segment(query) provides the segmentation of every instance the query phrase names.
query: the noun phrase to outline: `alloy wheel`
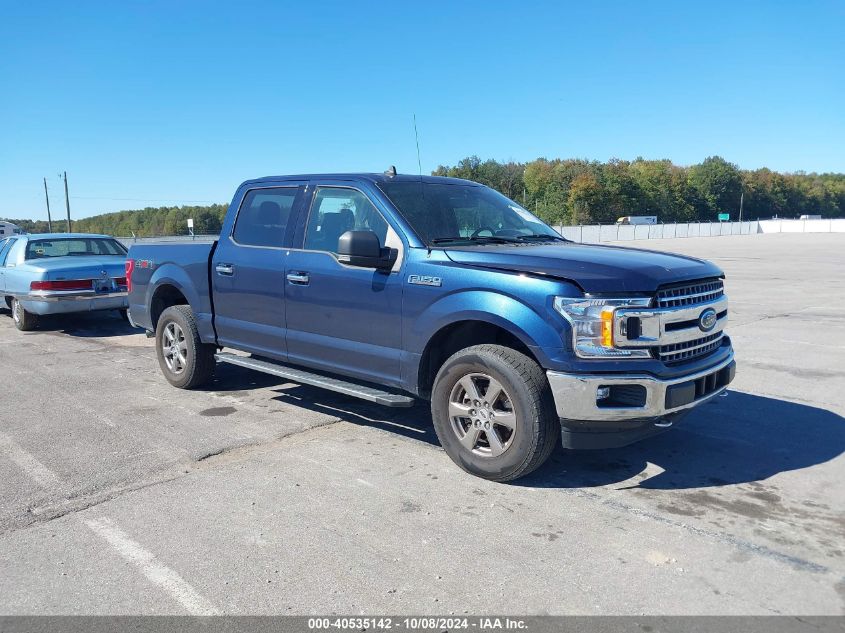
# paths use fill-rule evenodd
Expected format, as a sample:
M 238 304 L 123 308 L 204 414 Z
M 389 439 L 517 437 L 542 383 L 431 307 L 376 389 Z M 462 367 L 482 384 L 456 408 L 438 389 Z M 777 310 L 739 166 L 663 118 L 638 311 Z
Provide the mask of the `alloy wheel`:
M 512 400 L 500 382 L 485 373 L 472 373 L 464 376 L 453 387 L 449 400 L 449 413 L 452 429 L 463 447 L 475 454 L 486 457 L 497 457 L 509 449 L 514 439 L 517 423 L 517 419 Z
M 174 322 L 169 322 L 165 327 L 161 341 L 162 352 L 165 362 L 169 370 L 175 374 L 180 374 L 184 371 L 187 364 L 187 342 L 183 331 L 180 325 Z

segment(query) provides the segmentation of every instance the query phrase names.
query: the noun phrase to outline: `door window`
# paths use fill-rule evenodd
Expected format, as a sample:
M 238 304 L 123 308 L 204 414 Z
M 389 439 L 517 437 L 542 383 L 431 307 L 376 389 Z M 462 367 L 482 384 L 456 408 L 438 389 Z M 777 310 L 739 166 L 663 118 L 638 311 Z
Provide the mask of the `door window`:
M 238 214 L 232 237 L 239 245 L 282 248 L 288 223 L 298 191 L 298 187 L 252 189 L 245 195 Z
M 381 244 L 385 245 L 388 229 L 388 225 L 374 206 L 362 192 L 352 188 L 334 187 L 319 187 L 316 193 L 311 209 L 305 236 L 305 249 L 337 253 L 339 237 L 348 230 L 371 230 L 378 236 Z

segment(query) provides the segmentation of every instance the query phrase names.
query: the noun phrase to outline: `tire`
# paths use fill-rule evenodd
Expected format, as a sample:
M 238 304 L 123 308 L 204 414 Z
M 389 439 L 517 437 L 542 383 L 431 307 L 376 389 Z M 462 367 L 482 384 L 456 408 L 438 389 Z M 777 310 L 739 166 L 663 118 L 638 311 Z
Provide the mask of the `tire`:
M 216 346 L 202 343 L 199 336 L 195 317 L 189 305 L 177 305 L 168 308 L 161 314 L 156 327 L 156 351 L 160 367 L 165 377 L 173 386 L 184 389 L 191 389 L 202 385 L 210 381 L 213 375 L 216 362 L 214 356 Z
M 5 299 L 5 303 L 8 309 L 11 310 L 12 306 L 13 298 L 8 296 L 7 296 L 3 299 Z
M 560 424 L 545 374 L 537 363 L 525 355 L 507 347 L 486 344 L 465 348 L 446 360 L 435 378 L 431 402 L 434 427 L 441 444 L 452 460 L 467 472 L 485 479 L 502 482 L 511 481 L 528 474 L 538 468 L 548 459 L 559 443 Z M 493 401 L 487 398 L 492 388 L 498 393 Z
M 36 329 L 37 325 L 37 316 L 26 311 L 18 300 L 13 298 L 11 303 L 11 307 L 14 324 L 19 331 L 31 331 Z
M 126 309 L 119 309 L 118 311 L 120 318 L 124 321 L 128 323 L 131 321 L 129 321 L 128 310 Z

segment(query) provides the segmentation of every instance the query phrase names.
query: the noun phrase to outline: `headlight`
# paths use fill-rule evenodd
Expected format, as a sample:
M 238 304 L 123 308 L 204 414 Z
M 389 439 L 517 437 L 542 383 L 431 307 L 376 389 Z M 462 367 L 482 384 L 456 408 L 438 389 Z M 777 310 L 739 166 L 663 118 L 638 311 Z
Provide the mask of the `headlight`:
M 621 349 L 614 347 L 614 312 L 617 307 L 646 307 L 651 303 L 651 298 L 634 298 L 610 299 L 583 297 L 578 298 L 556 297 L 554 301 L 554 308 L 572 325 L 575 351 L 578 356 L 584 358 L 646 358 L 651 356 L 648 349 Z

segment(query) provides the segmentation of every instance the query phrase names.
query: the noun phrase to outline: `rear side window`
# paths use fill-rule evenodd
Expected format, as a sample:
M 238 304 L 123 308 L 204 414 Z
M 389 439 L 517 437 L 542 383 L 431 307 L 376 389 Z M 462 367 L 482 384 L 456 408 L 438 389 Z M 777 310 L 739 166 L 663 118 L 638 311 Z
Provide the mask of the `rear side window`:
M 298 186 L 250 190 L 245 196 L 240 208 L 232 236 L 237 243 L 243 245 L 265 247 L 282 247 L 292 209 L 299 190 Z

